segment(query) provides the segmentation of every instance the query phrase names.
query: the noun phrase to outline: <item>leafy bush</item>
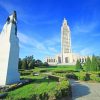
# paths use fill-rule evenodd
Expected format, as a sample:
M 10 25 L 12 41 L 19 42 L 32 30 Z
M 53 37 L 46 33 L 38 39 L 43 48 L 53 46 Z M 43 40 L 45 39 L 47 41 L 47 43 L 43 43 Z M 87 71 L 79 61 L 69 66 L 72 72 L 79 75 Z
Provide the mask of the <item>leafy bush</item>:
M 99 78 L 96 74 L 92 74 L 90 77 L 91 80 L 93 81 L 100 82 L 100 76 Z
M 85 81 L 86 79 L 85 75 L 81 75 L 77 78 L 80 80 Z
M 62 80 L 58 85 L 57 87 L 56 85 L 56 87 L 55 91 L 56 89 L 55 96 L 57 100 L 63 97 L 67 96 L 71 96 L 70 93 L 70 86 L 68 81 L 64 80 Z
M 41 73 L 46 72 L 48 71 L 45 69 L 44 70 L 40 70 Z
M 21 70 L 20 75 L 24 76 L 29 75 L 31 75 L 31 72 L 29 71 L 22 71 Z
M 66 76 L 66 78 L 76 79 L 77 81 L 78 77 L 73 73 L 67 73 Z
M 59 77 L 54 75 L 48 75 L 48 78 L 52 80 L 59 81 Z
M 90 79 L 90 74 L 85 72 L 81 72 L 79 73 L 75 73 L 76 76 L 78 80 L 87 81 L 91 80 Z
M 90 80 L 90 74 L 88 73 L 85 74 L 85 79 L 86 81 Z
M 57 70 L 53 72 L 58 73 L 66 73 L 68 71 L 62 70 L 58 70 L 57 72 Z
M 97 76 L 100 77 L 100 72 L 99 73 L 98 71 Z
M 0 93 L 0 100 L 2 100 L 9 94 L 6 92 L 2 93 Z

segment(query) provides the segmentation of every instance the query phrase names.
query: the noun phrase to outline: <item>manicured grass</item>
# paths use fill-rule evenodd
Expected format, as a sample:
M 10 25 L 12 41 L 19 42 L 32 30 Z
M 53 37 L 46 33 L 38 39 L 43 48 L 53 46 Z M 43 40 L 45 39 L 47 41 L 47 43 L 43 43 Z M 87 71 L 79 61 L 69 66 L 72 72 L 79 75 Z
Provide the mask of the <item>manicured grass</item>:
M 62 65 L 58 66 L 51 66 L 46 69 L 51 70 L 75 70 L 75 66 L 74 65 L 72 66 L 73 65 L 70 66 L 66 65 L 68 66 Z
M 70 66 L 66 65 L 68 66 L 62 65 L 58 66 L 51 66 L 44 68 L 37 68 L 37 67 L 34 69 L 32 70 L 35 72 L 40 72 L 40 70 L 46 70 L 51 72 L 54 71 L 58 71 L 62 70 L 65 71 L 69 71 L 70 70 L 75 71 L 75 66 L 73 65 L 68 65 Z

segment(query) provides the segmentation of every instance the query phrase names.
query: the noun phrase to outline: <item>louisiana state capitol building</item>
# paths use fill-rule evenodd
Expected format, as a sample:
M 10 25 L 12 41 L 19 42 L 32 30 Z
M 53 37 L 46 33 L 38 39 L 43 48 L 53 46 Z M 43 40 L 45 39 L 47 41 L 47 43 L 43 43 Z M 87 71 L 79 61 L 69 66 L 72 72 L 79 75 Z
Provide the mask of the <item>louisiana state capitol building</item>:
M 57 64 L 61 64 L 68 65 L 72 65 L 76 64 L 77 59 L 78 60 L 82 63 L 84 63 L 86 60 L 87 56 L 81 56 L 72 52 L 71 43 L 71 32 L 66 19 L 64 18 L 61 28 L 61 53 L 56 55 L 53 57 L 46 57 L 45 61 L 46 59 L 46 62 L 49 62 L 47 63 L 52 65 Z

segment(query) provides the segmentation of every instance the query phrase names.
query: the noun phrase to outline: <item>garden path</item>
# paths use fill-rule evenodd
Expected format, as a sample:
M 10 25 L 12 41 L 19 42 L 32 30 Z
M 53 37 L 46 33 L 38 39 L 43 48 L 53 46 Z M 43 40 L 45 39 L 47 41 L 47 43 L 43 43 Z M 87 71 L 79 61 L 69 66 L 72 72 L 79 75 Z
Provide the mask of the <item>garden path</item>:
M 72 100 L 100 100 L 100 83 L 95 83 L 83 82 L 72 80 L 70 80 L 70 81 L 72 88 Z

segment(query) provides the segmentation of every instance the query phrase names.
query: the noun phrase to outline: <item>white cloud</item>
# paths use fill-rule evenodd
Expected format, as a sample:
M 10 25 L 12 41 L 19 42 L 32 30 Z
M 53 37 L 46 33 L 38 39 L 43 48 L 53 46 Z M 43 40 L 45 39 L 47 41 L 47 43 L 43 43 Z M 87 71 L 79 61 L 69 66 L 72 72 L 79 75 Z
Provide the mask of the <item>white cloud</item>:
M 45 50 L 46 49 L 44 45 L 45 44 L 43 44 L 35 39 L 34 37 L 28 36 L 22 33 L 18 33 L 18 35 L 20 42 L 24 44 L 25 45 L 32 46 L 34 48 L 41 50 Z
M 9 3 L 4 2 L 0 1 L 0 4 L 8 13 L 12 11 L 12 5 Z
M 80 22 L 76 22 L 73 27 L 72 30 L 73 33 L 78 34 L 87 34 L 95 30 L 98 25 L 98 22 L 95 20 L 94 19 L 90 21 L 86 22 L 84 18 L 84 21 L 83 18 Z
M 36 56 L 38 55 L 39 56 L 44 55 L 44 57 L 47 56 L 53 56 L 57 54 L 58 52 L 58 51 L 55 46 L 57 46 L 57 44 L 50 46 L 52 45 L 46 44 L 45 40 L 43 41 L 37 41 L 39 40 L 35 38 L 28 35 L 26 35 L 20 32 L 18 32 L 18 35 L 20 43 L 18 44 L 20 44 L 20 48 L 23 54 L 24 50 L 26 53 L 26 55 L 28 55 L 32 54 Z M 48 41 L 54 42 L 52 39 Z
M 47 44 L 49 46 L 55 46 L 56 44 L 60 44 L 61 41 L 60 36 L 53 36 L 53 38 L 50 38 L 45 40 L 45 44 Z
M 89 48 L 85 48 L 81 50 L 80 53 L 82 55 L 89 55 L 93 54 L 93 50 Z
M 48 49 L 52 52 L 53 52 L 57 53 L 57 49 L 56 49 L 53 47 L 48 47 Z

